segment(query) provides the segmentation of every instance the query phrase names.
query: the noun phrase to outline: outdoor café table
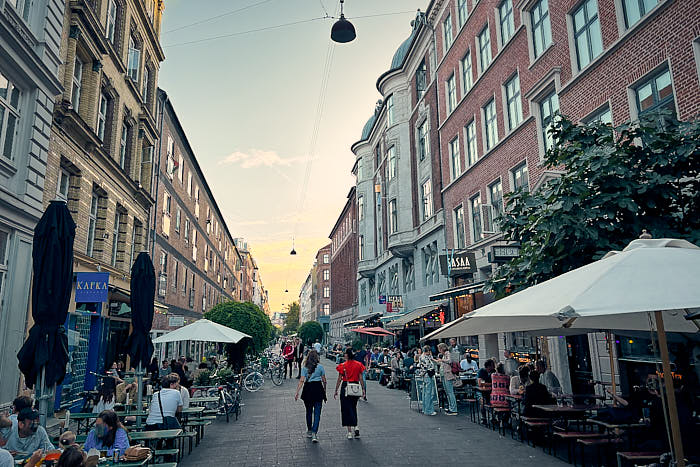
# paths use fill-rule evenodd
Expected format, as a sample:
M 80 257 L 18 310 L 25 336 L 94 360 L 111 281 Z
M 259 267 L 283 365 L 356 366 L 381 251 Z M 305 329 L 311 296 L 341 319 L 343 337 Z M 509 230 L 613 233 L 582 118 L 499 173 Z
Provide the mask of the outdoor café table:
M 183 429 L 171 429 L 167 430 L 140 431 L 130 432 L 129 435 L 130 441 L 143 441 L 150 446 L 154 441 L 165 440 L 171 440 L 176 439 L 183 433 Z
M 104 462 L 98 464 L 98 466 L 102 466 L 107 467 L 115 466 L 117 465 L 121 467 L 136 467 L 143 466 L 149 463 L 152 457 L 151 455 L 142 460 L 138 461 L 122 461 L 115 464 L 111 459 Z
M 507 400 L 511 401 L 511 406 L 513 406 L 513 408 L 517 413 L 521 413 L 521 406 L 523 398 L 524 397 L 520 394 L 512 395 L 510 394 L 505 396 Z
M 621 424 L 609 423 L 594 419 L 587 419 L 587 422 L 605 429 L 609 433 L 619 435 L 622 431 L 635 430 L 642 429 L 647 427 L 647 425 L 643 423 Z
M 85 412 L 78 412 L 70 414 L 70 419 L 76 421 L 77 426 L 76 429 L 76 433 L 78 436 L 81 432 L 81 427 L 84 422 L 85 428 L 85 432 L 88 432 L 91 425 L 91 420 L 95 420 L 99 415 L 99 413 Z

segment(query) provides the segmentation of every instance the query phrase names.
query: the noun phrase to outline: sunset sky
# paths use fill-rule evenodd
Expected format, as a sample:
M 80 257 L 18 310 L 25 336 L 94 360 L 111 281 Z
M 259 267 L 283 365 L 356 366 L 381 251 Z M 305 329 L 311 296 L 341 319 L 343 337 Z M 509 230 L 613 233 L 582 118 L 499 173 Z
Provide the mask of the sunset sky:
M 387 70 L 397 46 L 409 36 L 417 8 L 425 9 L 429 0 L 346 0 L 345 15 L 354 23 L 358 37 L 354 42 L 329 46 L 332 20 L 324 15 L 338 16 L 338 0 L 270 0 L 200 1 L 170 0 L 166 2 L 161 40 L 166 56 L 159 75 L 159 86 L 167 91 L 232 234 L 246 238 L 256 260 L 274 313 L 298 298 L 299 289 L 311 267 L 316 250 L 329 242 L 328 236 L 354 182 L 350 172 L 355 159 L 349 147 L 357 141 L 380 96 L 375 87 L 377 77 Z M 330 69 L 325 95 L 321 92 L 326 68 Z M 290 257 L 293 236 L 298 255 Z M 320 98 L 322 112 L 316 125 Z

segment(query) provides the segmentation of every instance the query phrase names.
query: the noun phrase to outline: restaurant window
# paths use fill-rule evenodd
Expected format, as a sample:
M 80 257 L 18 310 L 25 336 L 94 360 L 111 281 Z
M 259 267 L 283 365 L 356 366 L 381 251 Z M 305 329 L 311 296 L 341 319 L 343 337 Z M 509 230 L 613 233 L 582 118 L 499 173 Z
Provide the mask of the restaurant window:
M 578 69 L 581 70 L 587 65 L 596 57 L 602 53 L 603 49 L 600 24 L 598 14 L 596 0 L 587 0 L 579 7 L 574 12 L 572 16 L 576 54 Z
M 539 57 L 552 42 L 550 21 L 547 0 L 538 0 L 530 11 L 532 26 L 533 46 L 534 56 L 535 58 Z
M 20 114 L 19 110 L 20 92 L 13 82 L 8 79 L 0 71 L 0 146 L 2 149 L 2 155 L 9 160 L 13 160 L 13 154 L 14 142 L 17 136 L 19 125 Z
M 466 126 L 466 152 L 468 165 L 471 166 L 477 162 L 478 158 L 478 151 L 476 135 L 476 130 L 475 121 L 473 120 Z
M 458 178 L 461 173 L 461 164 L 459 146 L 459 138 L 455 137 L 449 144 L 450 167 L 451 171 L 451 179 L 454 180 Z
M 454 209 L 454 218 L 455 240 L 455 245 L 457 249 L 464 249 L 466 245 L 465 235 L 464 214 L 464 210 L 462 205 Z

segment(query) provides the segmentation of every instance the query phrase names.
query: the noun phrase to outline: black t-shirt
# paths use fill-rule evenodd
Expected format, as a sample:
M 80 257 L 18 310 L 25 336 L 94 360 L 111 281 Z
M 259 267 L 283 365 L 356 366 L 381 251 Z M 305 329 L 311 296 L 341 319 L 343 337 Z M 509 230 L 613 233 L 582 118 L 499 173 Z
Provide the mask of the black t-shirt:
M 367 351 L 363 349 L 364 350 L 361 350 L 355 354 L 354 359 L 359 362 L 364 364 L 364 360 L 365 360 L 367 353 Z
M 489 372 L 484 368 L 480 368 L 477 374 L 477 378 L 480 379 L 485 382 L 490 383 L 492 382 L 491 376 Z

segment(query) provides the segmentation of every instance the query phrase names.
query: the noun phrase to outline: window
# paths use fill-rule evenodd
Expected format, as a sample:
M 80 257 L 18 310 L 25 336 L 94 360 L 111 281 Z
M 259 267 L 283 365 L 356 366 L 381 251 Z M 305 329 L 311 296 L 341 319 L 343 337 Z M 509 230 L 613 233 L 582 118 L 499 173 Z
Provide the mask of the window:
M 148 103 L 148 89 L 150 76 L 150 72 L 148 67 L 146 66 L 144 69 L 142 80 L 142 86 L 141 91 L 142 99 L 144 103 Z
M 323 298 L 330 298 L 330 287 L 326 286 L 323 289 Z
M 476 195 L 476 196 L 470 199 L 471 212 L 472 230 L 473 235 L 472 239 L 472 243 L 475 243 L 481 240 L 482 236 L 481 204 L 480 195 Z
M 362 159 L 359 159 L 357 165 L 357 181 L 362 181 L 364 177 L 363 176 L 363 168 Z
M 324 254 L 323 257 L 323 264 L 328 264 L 329 262 L 329 254 Z
M 115 43 L 115 34 L 117 15 L 117 9 L 116 0 L 109 0 L 108 5 L 107 17 L 106 32 L 106 36 L 110 42 Z
M 178 279 L 179 267 L 179 263 L 176 259 L 174 262 L 174 268 L 172 286 L 173 290 L 177 291 Z
M 459 147 L 459 140 L 456 136 L 449 144 L 449 151 L 450 161 L 451 175 L 453 181 L 461 174 L 461 165 Z
M 427 86 L 427 73 L 425 60 L 423 60 L 417 69 L 416 74 L 416 100 L 420 100 L 425 93 Z
M 13 148 L 19 126 L 18 124 L 20 117 L 19 108 L 20 90 L 0 72 L 0 144 L 2 148 L 2 155 L 8 159 L 13 160 Z
M 514 34 L 514 22 L 513 15 L 512 0 L 503 0 L 499 6 L 498 9 L 500 28 L 501 45 L 504 46 Z
M 115 214 L 113 231 L 112 236 L 113 242 L 112 242 L 111 265 L 116 267 L 118 254 L 120 239 L 120 225 L 122 220 L 121 218 L 122 214 L 118 209 Z
M 552 40 L 551 35 L 551 31 L 550 20 L 548 10 L 548 5 L 547 0 L 539 0 L 535 5 L 530 12 L 532 23 L 532 28 L 534 55 L 535 58 L 539 57 L 550 44 Z
M 464 24 L 466 21 L 468 13 L 467 8 L 467 0 L 458 0 L 457 5 L 458 15 L 458 19 L 459 27 L 461 28 Z
M 4 285 L 8 269 L 9 245 L 9 232 L 0 229 L 0 304 L 3 300 Z
M 490 43 L 490 36 L 488 24 L 478 36 L 478 40 L 479 46 L 481 73 L 483 73 L 490 64 L 492 59 Z
M 91 205 L 89 215 L 88 233 L 87 242 L 86 254 L 92 258 L 94 251 L 94 245 L 96 229 L 97 212 L 98 210 L 99 198 L 97 194 L 93 192 L 91 200 Z
M 508 120 L 508 128 L 512 131 L 522 120 L 522 107 L 519 80 L 519 75 L 515 74 L 505 85 Z
M 422 219 L 425 221 L 433 215 L 432 185 L 430 178 L 422 184 L 421 189 L 421 195 L 423 215 Z
M 8 0 L 7 2 L 16 10 L 17 14 L 21 17 L 26 21 L 28 21 L 32 5 L 32 0 Z
M 430 157 L 430 146 L 428 130 L 428 123 L 427 119 L 418 127 L 418 138 L 417 136 L 418 146 L 419 160 L 422 161 Z
M 612 117 L 609 105 L 606 104 L 604 107 L 594 112 L 583 120 L 587 123 L 612 124 Z
M 140 58 L 141 52 L 136 43 L 136 42 L 132 35 L 129 39 L 128 59 L 127 66 L 127 74 L 134 83 L 138 83 L 139 79 L 139 72 Z
M 57 197 L 67 202 L 69 188 L 70 184 L 70 173 L 62 167 L 59 172 L 57 187 Z
M 470 167 L 475 164 L 478 159 L 478 154 L 475 121 L 473 120 L 466 126 L 466 148 L 467 162 Z
M 529 191 L 528 169 L 526 163 L 524 162 L 512 170 L 513 183 L 513 187 L 514 191 L 521 189 L 524 191 Z
M 397 167 L 397 160 L 395 146 L 391 146 L 388 151 L 388 180 L 391 180 L 396 177 Z
M 362 221 L 364 218 L 364 196 L 360 195 L 357 200 L 357 204 L 358 220 Z
M 323 272 L 323 280 L 327 281 L 330 280 L 330 271 L 327 269 L 326 268 Z
M 97 126 L 96 128 L 99 139 L 104 141 L 106 122 L 107 118 L 108 100 L 109 99 L 104 93 L 100 93 L 100 98 L 97 119 Z
M 359 234 L 358 239 L 358 260 L 360 261 L 364 260 L 364 236 Z
M 447 79 L 446 84 L 447 106 L 447 110 L 448 114 L 452 112 L 455 108 L 457 104 L 456 87 L 454 73 Z
M 392 234 L 396 232 L 398 227 L 398 222 L 397 203 L 395 199 L 389 201 L 389 211 L 390 215 L 389 220 L 389 234 Z
M 180 205 L 176 206 L 175 226 L 174 228 L 175 232 L 179 234 L 180 233 L 181 217 L 181 210 Z
M 486 151 L 492 149 L 496 144 L 498 140 L 496 113 L 495 101 L 493 99 L 483 107 L 483 113 L 484 111 L 485 139 Z
M 455 239 L 455 247 L 458 249 L 463 249 L 466 245 L 464 223 L 464 210 L 461 205 L 454 209 L 454 217 Z
M 323 305 L 323 311 L 324 315 L 329 315 L 330 313 L 330 304 L 326 303 L 324 304 Z
M 380 163 L 381 159 L 381 152 L 380 147 L 378 144 L 375 148 L 375 170 L 378 170 L 379 168 Z
M 463 94 L 465 94 L 472 88 L 473 84 L 472 65 L 472 61 L 470 51 L 467 51 L 466 55 L 462 58 L 461 62 L 462 80 Z
M 503 197 L 502 182 L 499 180 L 489 186 L 489 195 L 491 207 L 491 219 L 489 219 L 489 230 L 495 232 L 501 231 L 500 230 L 496 220 L 503 212 Z
M 120 140 L 120 147 L 119 151 L 120 157 L 119 165 L 123 170 L 127 170 L 128 140 L 128 134 L 129 128 L 126 122 L 123 122 L 121 135 Z
M 665 68 L 652 75 L 643 82 L 637 86 L 635 90 L 637 109 L 640 116 L 647 113 L 661 109 L 669 109 L 675 113 L 675 108 L 671 77 L 669 70 Z
M 602 52 L 603 48 L 600 25 L 598 16 L 596 0 L 587 0 L 573 13 L 572 17 L 573 21 L 574 37 L 578 69 L 581 70 Z
M 626 27 L 628 28 L 636 23 L 659 3 L 659 0 L 623 0 L 623 7 Z
M 189 236 L 190 228 L 190 221 L 187 217 L 185 220 L 184 227 L 184 235 L 185 243 L 189 243 L 189 239 L 190 235 Z
M 451 16 L 449 13 L 443 22 L 443 29 L 444 49 L 445 54 L 453 42 L 453 34 L 452 27 Z
M 81 88 L 83 68 L 83 64 L 81 60 L 76 56 L 75 58 L 72 83 L 71 104 L 75 112 L 79 111 L 80 98 L 81 94 Z
M 178 154 L 178 164 L 177 168 L 178 172 L 178 178 L 181 184 L 183 183 L 184 171 L 184 162 L 182 154 Z
M 393 99 L 393 95 L 392 95 L 387 98 L 387 126 L 390 126 L 394 124 L 394 110 Z
M 193 177 L 191 172 L 189 171 L 188 170 L 187 187 L 187 193 L 190 198 L 191 198 L 192 194 L 192 187 Z
M 130 268 L 134 263 L 134 260 L 137 249 L 142 233 L 142 225 L 140 221 L 134 219 L 132 230 L 132 240 L 131 245 L 130 260 L 129 264 Z
M 552 148 L 554 143 L 553 137 L 549 131 L 555 122 L 555 117 L 559 110 L 558 97 L 556 93 L 552 92 L 540 102 L 540 123 L 542 131 L 543 144 L 545 152 Z

